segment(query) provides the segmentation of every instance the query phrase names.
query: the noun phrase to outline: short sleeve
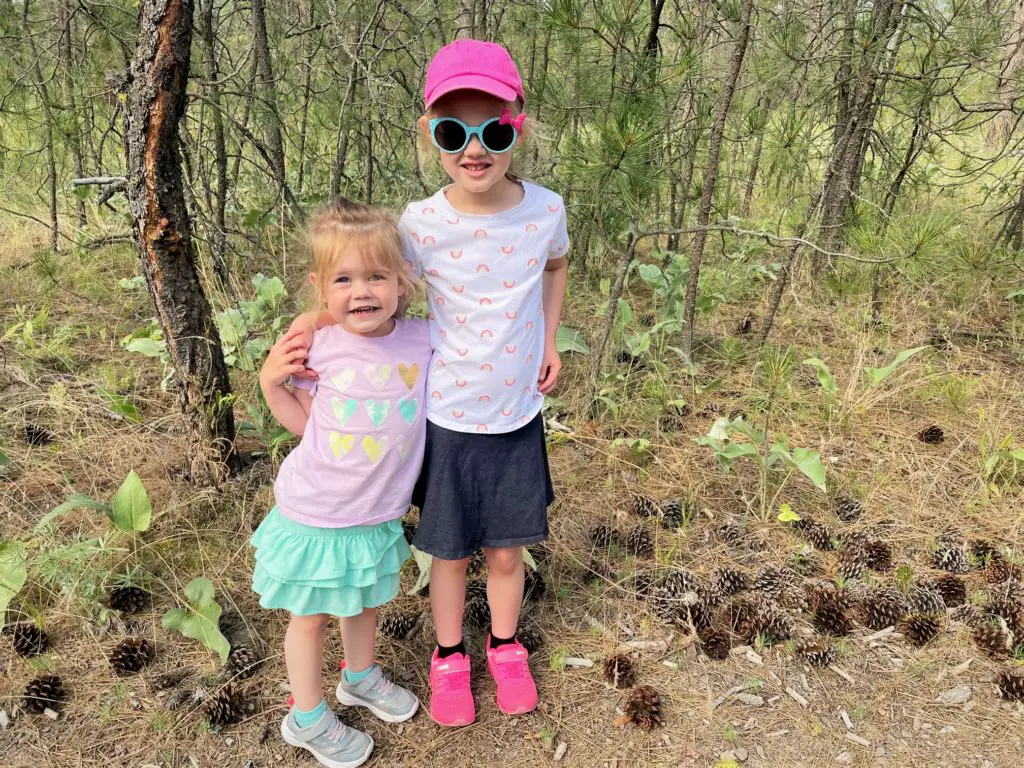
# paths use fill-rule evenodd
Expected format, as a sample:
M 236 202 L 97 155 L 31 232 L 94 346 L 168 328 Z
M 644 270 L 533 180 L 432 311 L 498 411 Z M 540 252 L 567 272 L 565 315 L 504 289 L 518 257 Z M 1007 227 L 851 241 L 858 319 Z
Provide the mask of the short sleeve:
M 321 352 L 325 343 L 328 328 L 322 328 L 314 332 L 313 339 L 306 362 L 307 367 L 320 373 L 321 371 L 319 366 L 323 364 L 324 359 Z M 311 396 L 315 396 L 317 388 L 317 381 L 313 379 L 301 378 L 291 375 L 288 380 L 288 384 L 297 389 L 305 391 Z
M 570 241 L 567 226 L 567 217 L 564 203 L 559 196 L 557 214 L 558 220 L 553 232 L 552 238 L 549 244 L 548 253 L 548 260 L 554 260 L 567 257 Z
M 408 264 L 413 279 L 417 281 L 423 278 L 424 271 L 417 243 L 411 235 L 413 226 L 412 215 L 407 207 L 399 221 L 399 230 L 402 238 L 403 256 Z
M 293 375 L 289 377 L 288 382 L 293 388 L 306 391 L 310 396 L 314 396 L 316 389 L 316 380 L 304 378 L 300 378 Z

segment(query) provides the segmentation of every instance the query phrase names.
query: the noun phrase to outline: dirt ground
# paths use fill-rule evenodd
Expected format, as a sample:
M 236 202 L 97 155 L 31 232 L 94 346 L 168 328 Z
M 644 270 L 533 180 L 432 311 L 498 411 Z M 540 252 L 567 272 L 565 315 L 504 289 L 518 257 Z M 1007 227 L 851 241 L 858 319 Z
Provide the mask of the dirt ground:
M 729 659 L 714 662 L 700 651 L 692 635 L 661 622 L 631 587 L 635 570 L 686 568 L 703 577 L 725 564 L 752 575 L 765 564 L 784 564 L 804 543 L 797 531 L 747 509 L 758 480 L 749 468 L 726 474 L 693 438 L 706 433 L 718 412 L 758 410 L 754 357 L 731 361 L 715 355 L 715 339 L 729 336 L 747 307 L 726 307 L 700 330 L 712 339 L 700 362 L 702 379 L 722 378 L 721 389 L 696 394 L 682 370 L 618 368 L 620 414 L 592 419 L 583 405 L 591 359 L 567 356 L 556 420 L 570 430 L 552 438 L 551 459 L 557 496 L 541 569 L 548 591 L 524 611 L 545 642 L 531 660 L 543 700 L 537 712 L 511 720 L 499 714 L 483 661 L 481 633 L 470 632 L 479 718 L 472 727 L 445 731 L 422 712 L 399 728 L 360 713 L 344 712 L 345 721 L 371 732 L 378 745 L 371 766 L 535 766 L 558 762 L 566 766 L 793 766 L 831 764 L 865 766 L 1017 766 L 1024 747 L 1024 705 L 999 698 L 994 672 L 1015 662 L 989 659 L 972 641 L 970 628 L 949 619 L 933 642 L 917 650 L 896 634 L 869 641 L 874 632 L 861 626 L 836 642 L 836 668 L 807 667 L 788 644 L 735 648 Z M 10 323 L 17 307 L 52 306 L 49 323 L 77 329 L 65 346 L 40 352 L 7 339 L 0 347 L 0 443 L 13 465 L 0 479 L 0 538 L 29 542 L 32 553 L 60 540 L 96 538 L 107 530 L 103 517 L 84 509 L 62 517 L 42 540 L 32 532 L 36 521 L 76 491 L 108 499 L 130 468 L 140 473 L 154 505 L 153 526 L 134 543 L 114 536 L 100 585 L 135 566 L 146 572 L 154 600 L 151 610 L 131 617 L 103 617 L 66 579 L 25 588 L 54 642 L 49 654 L 24 660 L 0 637 L 0 707 L 10 719 L 0 730 L 0 766 L 64 767 L 310 766 L 313 759 L 281 743 L 276 728 L 288 705 L 281 645 L 286 620 L 259 608 L 249 587 L 252 557 L 247 539 L 271 504 L 272 467 L 262 460 L 219 490 L 196 490 L 180 478 L 183 453 L 173 394 L 160 391 L 160 365 L 122 350 L 117 340 L 150 317 L 145 297 L 120 293 L 115 282 L 133 274 L 131 256 L 70 255 L 55 286 L 20 249 L 0 254 L 0 314 Z M 798 372 L 777 410 L 777 426 L 794 444 L 820 450 L 834 490 L 863 499 L 865 512 L 851 524 L 837 521 L 825 496 L 797 477 L 779 499 L 837 528 L 883 536 L 916 579 L 934 575 L 929 557 L 935 537 L 947 526 L 1020 552 L 1023 517 L 1016 480 L 995 489 L 981 479 L 985 452 L 1004 438 L 1022 433 L 1020 350 L 1011 309 L 980 296 L 953 308 L 931 295 L 908 295 L 892 302 L 887 328 L 864 330 L 861 308 L 820 306 L 794 293 L 776 339 L 827 360 L 850 406 L 841 419 L 825 420 L 814 378 Z M 201 574 L 213 581 L 220 604 L 241 614 L 268 650 L 267 663 L 242 686 L 254 706 L 242 723 L 211 732 L 196 704 L 170 711 L 146 682 L 153 673 L 185 667 L 190 687 L 218 674 L 217 659 L 199 644 L 161 628 L 161 615 L 180 601 L 184 584 Z M 644 562 L 619 553 L 592 552 L 587 533 L 599 521 L 631 528 L 629 491 L 693 500 L 700 515 L 678 532 L 647 522 L 657 554 Z M 649 732 L 617 724 L 627 692 L 614 689 L 602 676 L 602 660 L 618 648 L 633 654 L 639 683 L 652 685 L 663 697 L 664 726 Z M 379 658 L 398 680 L 426 700 L 430 620 L 413 639 L 380 642 Z M 876 392 L 845 386 L 861 367 L 885 365 L 899 350 L 932 341 L 936 327 L 998 331 L 998 339 L 956 336 L 913 359 Z M 16 712 L 26 681 L 43 671 L 61 675 L 70 697 L 56 718 Z M 145 417 L 141 425 L 111 418 L 96 387 L 110 369 L 134 372 L 131 393 Z M 129 632 L 153 639 L 157 659 L 142 675 L 117 678 L 106 659 L 111 647 Z M 691 403 L 677 424 L 660 424 L 651 389 L 678 393 Z M 595 299 L 575 293 L 567 312 L 570 324 L 589 328 Z M 55 434 L 52 445 L 30 447 L 23 438 L 26 423 L 40 423 Z M 943 426 L 945 442 L 927 446 L 914 436 L 930 423 Z M 327 651 L 325 687 L 333 684 L 341 645 L 335 637 Z M 738 544 L 724 541 L 717 528 L 731 518 L 744 529 Z M 593 555 L 609 564 L 612 576 L 597 579 L 586 569 Z M 967 700 L 944 705 L 939 694 L 961 686 L 970 688 Z M 650 448 L 632 453 L 615 439 L 645 436 Z M 405 594 L 396 608 L 427 611 L 427 600 Z M 979 572 L 965 576 L 972 596 L 986 587 Z M 835 571 L 835 552 L 820 557 L 825 574 Z M 254 381 L 236 377 L 244 397 Z

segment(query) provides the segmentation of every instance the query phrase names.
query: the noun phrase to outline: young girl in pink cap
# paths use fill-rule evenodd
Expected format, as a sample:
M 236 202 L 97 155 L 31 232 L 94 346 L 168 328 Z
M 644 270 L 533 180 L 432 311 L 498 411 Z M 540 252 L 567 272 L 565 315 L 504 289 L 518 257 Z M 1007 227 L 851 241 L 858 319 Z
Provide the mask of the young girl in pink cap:
M 440 49 L 427 69 L 424 97 L 427 112 L 418 123 L 452 182 L 430 197 L 408 205 L 400 221 L 406 256 L 414 274 L 425 278 L 429 309 L 429 332 L 433 355 L 427 378 L 427 433 L 423 467 L 412 498 L 422 511 L 413 544 L 433 556 L 430 591 L 437 644 L 430 663 L 431 717 L 442 726 L 469 725 L 476 717 L 470 686 L 470 660 L 462 640 L 467 563 L 471 555 L 482 548 L 488 565 L 487 593 L 492 622 L 486 644 L 488 669 L 496 682 L 498 708 L 510 716 L 534 710 L 538 699 L 525 648 L 515 638 L 524 588 L 523 547 L 548 537 L 547 507 L 553 499 L 541 410 L 544 395 L 554 389 L 561 366 L 555 340 L 566 286 L 568 238 L 564 205 L 560 195 L 508 172 L 514 151 L 530 127 L 521 77 L 508 52 L 498 44 L 462 39 Z

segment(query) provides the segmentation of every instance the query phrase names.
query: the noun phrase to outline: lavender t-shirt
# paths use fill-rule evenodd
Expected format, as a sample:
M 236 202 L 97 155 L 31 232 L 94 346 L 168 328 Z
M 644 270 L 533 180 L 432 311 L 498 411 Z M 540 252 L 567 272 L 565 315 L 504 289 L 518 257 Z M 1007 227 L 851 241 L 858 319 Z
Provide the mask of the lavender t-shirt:
M 334 324 L 315 332 L 306 365 L 319 374 L 319 381 L 293 380 L 294 385 L 309 390 L 313 397 L 310 415 L 301 441 L 283 462 L 274 487 L 278 509 L 286 518 L 315 527 L 341 527 L 376 524 L 400 517 L 407 511 L 423 459 L 425 436 L 424 391 L 431 351 L 426 320 L 399 319 L 390 335 L 374 338 L 355 335 Z

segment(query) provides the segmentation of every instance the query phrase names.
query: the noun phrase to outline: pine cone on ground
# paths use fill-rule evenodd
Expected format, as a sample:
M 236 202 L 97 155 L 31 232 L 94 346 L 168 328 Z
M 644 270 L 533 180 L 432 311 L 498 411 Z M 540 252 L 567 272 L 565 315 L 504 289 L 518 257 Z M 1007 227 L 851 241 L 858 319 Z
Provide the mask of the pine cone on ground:
M 662 502 L 660 506 L 661 523 L 663 528 L 670 530 L 674 530 L 683 526 L 690 518 L 688 506 L 684 506 L 684 502 L 680 499 L 670 499 Z
M 905 618 L 900 626 L 901 631 L 910 643 L 916 647 L 922 647 L 932 640 L 940 632 L 940 625 L 938 620 L 933 614 L 921 613 L 914 613 Z
M 527 567 L 524 580 L 524 601 L 538 601 L 542 599 L 546 593 L 547 589 L 547 585 L 542 576 L 537 570 Z
M 833 510 L 837 518 L 843 522 L 851 522 L 859 518 L 863 512 L 863 505 L 861 501 L 857 499 L 849 497 L 839 497 L 833 503 Z
M 606 580 L 610 580 L 615 576 L 614 571 L 608 562 L 592 556 L 585 567 L 588 577 L 594 577 Z
M 712 629 L 708 629 L 699 633 L 700 646 L 702 651 L 710 658 L 717 660 L 723 660 L 729 657 L 731 646 L 731 635 L 727 632 Z
M 748 602 L 731 605 L 729 609 L 731 626 L 747 643 L 753 643 L 760 638 L 769 644 L 789 639 L 793 630 L 793 622 L 789 615 L 770 600 L 755 597 Z
M 467 564 L 467 577 L 473 577 L 478 576 L 486 570 L 486 560 L 482 552 L 476 551 L 471 555 Z
M 543 645 L 543 637 L 538 630 L 534 626 L 521 624 L 517 630 L 516 637 L 519 642 L 527 651 L 531 655 L 538 651 Z
M 743 535 L 742 527 L 735 520 L 729 519 L 719 524 L 716 530 L 718 537 L 731 546 L 738 546 L 742 543 Z
M 1013 564 L 1001 559 L 999 560 L 993 560 L 985 567 L 984 576 L 986 583 L 995 584 L 1011 580 L 1021 581 L 1021 569 Z
M 643 525 L 636 525 L 627 535 L 624 543 L 627 550 L 636 557 L 644 558 L 649 557 L 654 553 L 654 544 Z
M 404 537 L 407 543 L 411 545 L 417 528 L 416 524 L 406 518 L 402 518 L 401 523 Z
M 871 629 L 882 630 L 889 626 L 897 626 L 908 611 L 906 598 L 901 591 L 893 587 L 882 587 L 870 591 L 861 602 L 860 606 L 859 615 L 861 622 Z
M 818 522 L 808 518 L 804 518 L 793 525 L 812 546 L 819 550 L 826 551 L 834 549 L 834 534 L 832 530 L 826 526 Z
M 631 576 L 624 580 L 623 585 L 624 587 L 632 590 L 638 598 L 646 599 L 652 596 L 653 589 L 655 588 L 655 577 L 652 571 L 646 568 L 637 568 Z
M 818 574 L 822 572 L 821 559 L 811 546 L 804 546 L 799 550 L 791 554 L 788 563 L 788 568 L 795 573 L 801 576 L 810 576 L 814 574 Z
M 822 667 L 830 666 L 835 662 L 836 654 L 834 649 L 830 647 L 825 640 L 816 636 L 811 636 L 798 639 L 795 644 L 795 650 L 798 656 L 813 666 Z
M 21 706 L 26 712 L 35 713 L 41 713 L 47 708 L 58 712 L 67 699 L 68 695 L 59 676 L 44 674 L 30 681 L 26 686 Z
M 748 588 L 748 579 L 745 573 L 725 567 L 714 570 L 712 583 L 719 592 L 726 596 L 731 596 Z
M 863 578 L 868 568 L 868 562 L 864 548 L 847 547 L 840 552 L 836 574 L 845 581 L 858 580 Z
M 813 624 L 822 634 L 841 636 L 846 636 L 853 630 L 853 624 L 848 613 L 845 601 L 836 590 L 829 593 L 823 593 L 813 605 Z
M 1000 626 L 983 622 L 973 631 L 972 638 L 977 646 L 993 658 L 1005 658 L 1012 651 L 1012 637 Z
M 242 691 L 234 687 L 230 682 L 221 687 L 207 698 L 203 704 L 203 710 L 212 728 L 218 728 L 240 722 L 255 709 L 254 702 Z
M 42 654 L 48 649 L 50 642 L 48 634 L 34 623 L 25 621 L 7 625 L 3 629 L 3 634 L 11 636 L 14 650 L 20 657 L 32 657 Z
M 997 673 L 996 680 L 996 684 L 1003 698 L 1020 701 L 1024 701 L 1024 667 L 1010 667 Z
M 1005 560 L 995 544 L 988 540 L 982 539 L 973 539 L 968 546 L 969 554 L 977 568 L 984 568 L 992 562 L 998 562 Z
M 238 680 L 247 679 L 256 673 L 263 661 L 263 657 L 253 646 L 246 644 L 238 644 L 231 647 L 224 671 L 228 678 Z
M 151 605 L 151 594 L 136 586 L 121 586 L 110 589 L 107 601 L 109 607 L 125 614 L 134 614 L 144 611 Z
M 907 592 L 908 613 L 943 614 L 946 610 L 946 606 L 941 594 L 936 590 L 926 585 L 913 585 Z
M 962 574 L 967 573 L 971 570 L 970 561 L 965 548 L 961 545 L 953 545 L 951 546 L 941 546 L 934 551 L 932 558 L 932 563 L 935 568 L 949 572 Z
M 592 528 L 589 533 L 590 540 L 593 545 L 598 548 L 606 548 L 614 544 L 621 544 L 622 538 L 620 534 L 614 527 L 602 524 Z
M 863 551 L 866 564 L 872 570 L 879 572 L 884 572 L 892 569 L 892 551 L 890 546 L 885 542 L 878 540 L 872 540 L 866 545 Z
M 935 579 L 930 582 L 929 586 L 941 595 L 944 603 L 946 607 L 954 607 L 962 605 L 966 600 L 967 594 L 966 585 L 963 579 L 953 574 L 945 574 Z
M 478 629 L 485 629 L 490 626 L 491 616 L 489 605 L 486 598 L 474 597 L 471 599 L 467 599 L 465 603 L 464 612 L 465 620 L 469 625 Z
M 165 701 L 165 706 L 169 711 L 174 711 L 180 708 L 186 704 L 192 702 L 192 692 L 186 688 L 178 688 L 171 691 L 168 695 Z
M 987 623 L 984 611 L 978 606 L 968 603 L 966 603 L 953 610 L 950 614 L 950 620 L 959 622 L 970 628 L 975 629 Z
M 157 692 L 173 688 L 178 685 L 191 674 L 191 670 L 184 668 L 180 668 L 153 676 L 147 681 L 150 689 Z
M 632 690 L 627 698 L 624 709 L 628 719 L 644 731 L 663 725 L 660 694 L 650 685 L 638 685 Z
M 792 588 L 794 581 L 794 574 L 786 568 L 774 565 L 769 565 L 760 569 L 756 575 L 751 587 L 753 591 L 780 603 L 784 600 L 788 590 Z
M 640 517 L 656 517 L 659 513 L 659 506 L 652 498 L 641 494 L 630 492 L 631 512 Z
M 944 432 L 942 428 L 936 425 L 931 425 L 917 432 L 917 439 L 922 442 L 928 444 L 941 444 L 944 440 Z
M 378 630 L 382 636 L 387 638 L 405 640 L 421 623 L 422 616 L 420 612 L 410 611 L 393 611 L 383 614 L 378 623 Z
M 121 676 L 137 673 L 155 658 L 155 649 L 151 641 L 146 638 L 130 637 L 120 642 L 110 653 L 109 660 L 116 673 Z
M 636 675 L 633 660 L 626 654 L 616 654 L 606 657 L 603 666 L 603 673 L 605 678 L 613 687 L 621 689 L 630 688 L 634 685 Z
M 24 428 L 25 440 L 29 445 L 38 447 L 48 445 L 56 441 L 56 437 L 54 433 L 44 427 L 31 423 L 27 423 Z

